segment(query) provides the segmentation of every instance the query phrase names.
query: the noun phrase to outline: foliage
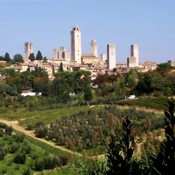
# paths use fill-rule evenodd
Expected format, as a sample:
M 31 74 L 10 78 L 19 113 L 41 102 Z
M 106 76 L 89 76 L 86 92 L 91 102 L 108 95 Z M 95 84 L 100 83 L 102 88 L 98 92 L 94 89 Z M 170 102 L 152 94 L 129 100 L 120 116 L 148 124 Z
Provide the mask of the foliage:
M 1 142 L 0 145 L 0 160 L 3 160 L 7 153 L 5 148 L 3 144 Z
M 67 155 L 61 155 L 64 153 L 54 148 L 51 150 L 52 147 L 48 145 L 43 146 L 44 143 L 37 141 L 37 143 L 35 143 L 35 139 L 29 138 L 24 138 L 24 135 L 17 132 L 17 133 L 13 131 L 13 134 L 12 134 L 6 130 L 7 126 L 3 124 L 0 124 L 0 128 L 1 128 L 5 129 L 2 136 L 0 138 L 0 162 L 1 166 L 0 170 L 0 174 L 12 174 L 27 175 L 34 174 L 35 170 L 41 171 L 45 169 L 53 169 L 58 166 L 60 167 L 68 164 L 68 159 L 62 163 L 61 165 L 60 161 L 64 156 L 66 160 L 66 159 Z M 13 152 L 10 151 L 13 146 L 11 145 L 16 145 L 17 150 Z M 39 163 L 35 163 L 39 160 L 42 160 L 43 164 L 43 166 Z M 46 149 L 48 152 L 47 154 L 45 151 Z M 30 142 L 26 140 L 30 139 Z
M 163 126 L 160 118 L 157 118 L 155 114 L 142 111 L 136 111 L 135 109 L 121 110 L 114 106 L 108 106 L 110 107 L 100 108 L 100 110 L 94 110 L 82 111 L 78 113 L 71 115 L 70 117 L 64 116 L 60 119 L 56 121 L 51 122 L 48 129 L 48 136 L 47 134 L 48 139 L 53 141 L 59 145 L 65 145 L 69 148 L 73 149 L 77 148 L 77 150 L 82 151 L 82 149 L 87 149 L 91 150 L 93 148 L 100 153 L 104 152 L 104 144 L 102 140 L 107 138 L 111 123 L 111 119 L 113 127 L 118 122 L 124 117 L 128 116 L 128 117 L 132 118 L 133 122 L 140 131 L 146 133 L 149 131 L 153 131 Z M 149 128 L 145 123 L 147 117 L 150 121 L 151 125 Z M 115 130 L 116 135 L 120 135 L 119 130 Z
M 20 164 L 24 164 L 26 160 L 26 153 L 24 152 L 19 152 L 21 151 L 17 152 L 13 160 L 15 163 Z
M 13 59 L 13 63 L 23 63 L 24 62 L 23 57 L 21 54 L 15 54 Z
M 3 81 L 0 81 L 0 93 L 6 95 L 7 94 L 13 96 L 14 96 L 18 94 L 17 89 L 15 85 L 11 85 L 11 86 Z
M 97 160 L 91 160 L 84 158 L 77 158 L 76 160 L 75 158 L 73 165 L 74 175 L 105 175 L 106 173 L 106 166 L 105 162 L 104 162 Z
M 85 101 L 89 101 L 92 100 L 92 92 L 90 87 L 86 87 L 85 89 L 84 87 L 84 99 Z
M 133 125 L 129 119 L 127 117 L 122 123 L 122 134 L 118 141 L 117 142 L 116 136 L 111 133 L 110 136 L 109 144 L 107 147 L 107 167 L 108 167 L 107 171 L 107 175 L 126 175 L 130 173 L 128 172 L 134 171 L 136 170 L 132 169 L 132 158 L 136 142 L 134 137 L 135 137 L 133 132 L 132 129 Z
M 116 175 L 148 175 L 146 174 L 155 175 L 161 175 L 170 174 L 174 171 L 175 159 L 175 147 L 174 149 L 175 141 L 175 118 L 174 114 L 175 106 L 175 101 L 171 99 L 168 103 L 168 109 L 165 113 L 165 140 L 162 141 L 160 145 L 156 145 L 152 143 L 152 147 L 148 146 L 144 151 L 140 153 L 142 157 L 134 157 L 134 149 L 136 145 L 135 138 L 137 137 L 133 131 L 133 125 L 130 119 L 126 118 L 122 123 L 121 136 L 117 137 L 111 129 L 111 132 L 109 142 L 107 145 L 107 162 L 106 172 L 103 172 L 103 174 Z M 86 162 L 79 161 L 75 166 L 75 175 L 78 171 L 78 174 L 97 174 L 101 171 L 96 172 L 96 167 L 99 166 L 94 166 L 97 162 L 90 166 L 94 167 L 90 169 L 89 168 L 90 163 Z M 153 145 L 156 147 L 154 151 Z M 158 149 L 158 153 L 154 152 Z
M 12 61 L 11 60 L 10 56 L 8 52 L 5 53 L 4 61 L 8 62 Z
M 43 60 L 43 58 L 42 54 L 40 50 L 39 49 L 36 56 L 36 60 Z
M 57 71 L 62 72 L 63 72 L 63 63 L 61 62 L 59 66 L 59 70 Z
M 157 70 L 160 71 L 165 70 L 163 71 L 168 70 L 174 69 L 173 68 L 170 63 L 161 63 L 157 65 Z
M 165 135 L 166 139 L 161 143 L 160 150 L 156 156 L 154 157 L 153 158 L 153 170 L 154 174 L 162 174 L 160 175 L 170 174 L 174 171 L 175 159 L 175 118 L 174 114 L 175 108 L 175 102 L 172 100 L 168 102 L 168 109 L 169 110 L 165 111 Z
M 64 82 L 64 86 L 65 85 L 70 88 L 69 92 L 72 92 L 77 94 L 78 93 L 82 92 L 84 87 L 89 86 L 91 82 L 90 77 L 89 79 L 89 75 L 92 74 L 88 71 L 80 70 L 79 71 L 69 72 L 61 72 L 55 73 L 55 76 L 58 81 L 58 79 L 62 82 Z
M 34 53 L 31 53 L 29 56 L 29 60 L 34 61 L 35 60 L 35 56 Z
M 44 77 L 48 78 L 48 74 L 45 70 L 40 67 L 36 67 L 35 70 L 31 71 L 31 74 L 35 77 Z

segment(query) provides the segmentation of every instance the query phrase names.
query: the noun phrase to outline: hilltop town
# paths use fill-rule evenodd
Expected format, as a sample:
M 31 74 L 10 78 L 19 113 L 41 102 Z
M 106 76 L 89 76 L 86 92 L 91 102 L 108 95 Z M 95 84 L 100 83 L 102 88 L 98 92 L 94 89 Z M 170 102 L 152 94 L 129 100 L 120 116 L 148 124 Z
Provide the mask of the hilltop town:
M 18 63 L 14 64 L 9 67 L 6 67 L 6 69 L 13 69 L 16 71 L 23 72 L 27 70 L 33 71 L 37 67 L 44 69 L 48 73 L 49 79 L 54 79 L 54 73 L 57 73 L 61 64 L 62 64 L 63 70 L 66 71 L 82 70 L 86 70 L 91 72 L 91 80 L 95 79 L 99 74 L 103 74 L 107 72 L 110 74 L 125 73 L 134 68 L 138 71 L 143 72 L 151 71 L 156 69 L 157 65 L 155 62 L 150 61 L 140 64 L 139 57 L 139 46 L 136 44 L 132 44 L 130 47 L 130 54 L 127 59 L 126 62 L 122 64 L 117 62 L 117 58 L 116 45 L 112 43 L 107 44 L 107 53 L 101 53 L 99 57 L 98 50 L 98 46 L 96 40 L 93 39 L 90 43 L 90 53 L 83 54 L 82 51 L 81 37 L 81 33 L 80 28 L 77 26 L 72 28 L 70 32 L 71 38 L 71 51 L 68 51 L 65 47 L 55 48 L 53 50 L 53 57 L 46 60 L 31 60 L 30 57 L 34 51 L 32 42 L 24 42 L 25 52 L 25 57 L 23 63 Z

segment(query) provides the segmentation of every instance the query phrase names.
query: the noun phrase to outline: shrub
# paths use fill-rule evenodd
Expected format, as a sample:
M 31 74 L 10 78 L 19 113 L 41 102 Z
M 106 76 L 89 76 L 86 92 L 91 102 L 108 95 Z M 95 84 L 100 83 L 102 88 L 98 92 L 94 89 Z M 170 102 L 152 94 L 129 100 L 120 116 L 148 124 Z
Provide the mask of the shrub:
M 47 133 L 48 133 L 48 129 L 47 126 L 40 126 L 40 127 L 35 129 L 35 133 L 36 137 L 42 138 L 46 137 Z
M 12 143 L 14 144 L 10 145 L 9 150 L 10 153 L 16 153 L 19 148 L 20 148 L 20 144 L 18 143 Z
M 3 160 L 7 153 L 4 147 L 2 146 L 4 145 L 0 145 L 0 160 Z
M 26 160 L 26 153 L 24 152 L 17 152 L 13 160 L 15 163 L 20 164 L 24 164 Z
M 60 161 L 60 165 L 63 166 L 67 165 L 68 163 L 68 156 L 66 155 L 60 155 L 59 157 Z
M 34 170 L 38 171 L 42 171 L 44 168 L 44 161 L 40 159 L 36 159 L 34 162 Z

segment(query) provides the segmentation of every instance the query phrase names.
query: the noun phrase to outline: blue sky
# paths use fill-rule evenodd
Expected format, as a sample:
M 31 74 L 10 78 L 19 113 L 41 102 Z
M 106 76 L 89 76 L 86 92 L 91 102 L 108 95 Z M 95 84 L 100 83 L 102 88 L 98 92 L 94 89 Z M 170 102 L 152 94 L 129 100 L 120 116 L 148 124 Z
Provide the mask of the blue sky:
M 43 55 L 50 59 L 53 55 L 53 49 L 63 46 L 67 48 L 70 52 L 70 32 L 73 27 L 77 25 L 80 27 L 82 38 L 82 53 L 90 53 L 90 43 L 92 39 L 96 39 L 98 46 L 98 54 L 106 53 L 107 44 L 112 43 L 116 43 L 117 63 L 126 63 L 126 59 L 130 54 L 130 44 L 138 44 L 140 51 L 140 63 L 150 60 L 158 63 L 165 62 L 170 59 L 175 60 L 175 54 L 175 4 L 175 0 L 0 0 L 0 55 L 4 55 L 7 51 L 11 57 L 18 53 L 22 54 L 24 57 L 24 43 L 28 41 L 32 41 L 35 55 L 39 49 Z

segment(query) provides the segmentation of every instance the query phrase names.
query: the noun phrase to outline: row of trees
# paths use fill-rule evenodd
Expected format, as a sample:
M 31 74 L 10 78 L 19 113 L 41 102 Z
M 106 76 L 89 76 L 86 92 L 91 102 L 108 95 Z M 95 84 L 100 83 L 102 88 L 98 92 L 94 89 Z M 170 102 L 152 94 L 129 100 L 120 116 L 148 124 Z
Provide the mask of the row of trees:
M 93 161 L 92 160 L 88 161 L 80 160 L 76 161 L 74 166 L 75 174 L 80 175 L 94 175 L 92 174 L 101 175 L 160 175 L 173 174 L 174 170 L 175 160 L 175 118 L 174 113 L 175 109 L 175 105 L 174 101 L 168 101 L 168 109 L 165 113 L 164 122 L 165 120 L 164 129 L 165 137 L 162 141 L 158 141 L 160 145 L 156 148 L 154 144 L 147 145 L 147 149 L 146 152 L 141 152 L 141 155 L 138 157 L 134 155 L 134 151 L 137 145 L 137 141 L 135 133 L 133 132 L 134 126 L 131 120 L 127 118 L 123 119 L 121 131 L 122 135 L 120 137 L 112 133 L 109 136 L 109 144 L 107 144 L 106 161 L 101 161 L 97 160 Z
M 24 59 L 22 55 L 20 54 L 15 54 L 12 60 L 12 58 L 11 58 L 9 53 L 7 51 L 4 56 L 0 56 L 0 61 L 6 61 L 8 63 L 14 64 L 19 63 L 23 63 L 24 61 Z M 37 60 L 41 60 L 46 61 L 47 59 L 47 58 L 42 56 L 42 54 L 40 50 L 39 49 L 36 55 L 36 58 L 34 54 L 35 53 L 31 53 L 29 56 L 29 59 L 32 61 Z
M 115 106 L 111 106 L 99 109 L 101 111 L 90 110 L 71 115 L 72 116 L 65 116 L 57 121 L 52 121 L 49 125 L 40 121 L 31 124 L 26 127 L 29 129 L 34 129 L 36 137 L 45 138 L 54 141 L 58 145 L 63 145 L 68 147 L 72 149 L 77 147 L 80 152 L 83 149 L 91 149 L 98 150 L 98 152 L 104 152 L 104 141 L 107 142 L 108 138 L 109 130 L 119 136 L 121 134 L 118 129 L 123 118 L 125 118 L 127 115 L 129 119 L 132 119 L 132 121 L 135 126 L 136 134 L 142 139 L 142 135 L 150 137 L 148 132 L 153 132 L 157 138 L 160 134 L 160 132 L 156 132 L 163 126 L 163 119 L 161 115 L 159 118 L 153 113 L 143 111 L 139 111 L 133 108 L 124 110 L 119 109 Z

